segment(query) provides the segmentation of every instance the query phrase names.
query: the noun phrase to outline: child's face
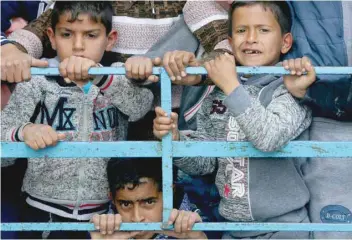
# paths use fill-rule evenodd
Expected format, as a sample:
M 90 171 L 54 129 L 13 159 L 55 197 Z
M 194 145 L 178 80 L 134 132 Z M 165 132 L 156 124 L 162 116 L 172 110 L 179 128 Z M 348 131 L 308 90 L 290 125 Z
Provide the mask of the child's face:
M 79 14 L 77 18 L 74 22 L 69 22 L 71 15 L 70 13 L 65 13 L 59 17 L 59 21 L 55 28 L 55 32 L 50 28 L 48 29 L 48 33 L 53 49 L 55 49 L 60 60 L 61 61 L 71 56 L 77 56 L 90 59 L 98 63 L 100 62 L 105 51 L 110 51 L 116 41 L 117 35 L 116 31 L 111 31 L 107 36 L 105 27 L 102 23 L 91 20 L 89 14 Z
M 291 47 L 292 43 L 292 35 L 289 33 L 282 35 L 279 23 L 270 9 L 265 9 L 260 5 L 252 5 L 250 6 L 246 6 L 235 9 L 232 19 L 232 38 L 229 39 L 231 45 L 237 62 L 244 66 L 269 66 L 274 65 L 279 62 L 281 54 L 287 53 Z
M 141 184 L 137 186 L 131 190 L 132 184 L 127 184 L 124 189 L 119 189 L 116 193 L 115 199 L 114 203 L 118 212 L 121 216 L 123 222 L 161 222 L 162 220 L 163 203 L 162 198 L 162 192 L 159 191 L 158 186 L 153 179 L 147 178 L 140 179 Z M 151 232 L 143 232 L 135 237 L 137 238 L 142 238 L 146 239 L 152 237 L 153 233 Z

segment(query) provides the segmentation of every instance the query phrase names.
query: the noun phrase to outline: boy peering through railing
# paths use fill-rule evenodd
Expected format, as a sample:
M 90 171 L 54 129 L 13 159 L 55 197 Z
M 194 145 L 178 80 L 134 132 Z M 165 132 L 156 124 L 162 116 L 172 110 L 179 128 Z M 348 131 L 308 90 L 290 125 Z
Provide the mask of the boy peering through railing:
M 55 145 L 59 140 L 74 141 L 111 141 L 126 140 L 128 120 L 136 120 L 144 116 L 151 108 L 153 100 L 153 94 L 149 89 L 140 88 L 123 76 L 99 76 L 93 77 L 88 75 L 88 69 L 93 66 L 100 66 L 100 62 L 105 51 L 111 50 L 117 38 L 117 32 L 112 29 L 112 20 L 113 12 L 110 2 L 59 1 L 55 5 L 51 18 L 51 27 L 47 30 L 52 46 L 57 52 L 57 58 L 47 60 L 50 66 L 64 69 L 68 66 L 73 68 L 74 72 L 79 75 L 81 80 L 67 84 L 61 76 L 57 77 L 33 76 L 29 82 L 18 83 L 6 107 L 2 112 L 1 135 L 1 141 L 22 141 L 35 150 Z M 21 215 L 21 222 L 56 222 L 89 221 L 94 213 L 107 213 L 109 203 L 106 167 L 109 159 L 100 158 L 54 159 L 48 157 L 44 159 L 29 158 L 22 189 L 26 195 L 26 203 Z M 70 238 L 74 237 L 85 238 L 86 233 L 76 232 L 44 232 L 21 232 L 24 238 Z M 120 62 L 112 66 L 123 66 Z
M 261 151 L 276 151 L 295 138 L 308 128 L 311 122 L 311 111 L 290 94 L 284 85 L 284 81 L 293 79 L 315 82 L 315 72 L 308 58 L 296 59 L 297 65 L 288 65 L 288 69 L 292 70 L 292 76 L 261 75 L 257 76 L 244 75 L 239 77 L 236 71 L 236 65 L 249 66 L 273 66 L 279 64 L 280 57 L 290 50 L 292 43 L 290 9 L 285 1 L 250 1 L 233 3 L 229 13 L 230 18 L 229 39 L 234 55 L 224 54 L 204 63 L 210 79 L 216 86 L 204 100 L 197 114 L 197 130 L 188 135 L 178 131 L 177 124 L 178 114 L 172 113 L 170 118 L 161 108 L 156 108 L 157 117 L 154 121 L 154 133 L 159 139 L 172 130 L 173 141 L 249 141 Z M 219 211 L 224 221 L 245 222 L 289 222 L 294 223 L 309 222 L 306 204 L 309 200 L 309 193 L 301 174 L 301 162 L 296 159 L 224 158 L 205 157 L 185 157 L 174 159 L 174 164 L 189 175 L 204 175 L 216 172 L 215 182 L 221 197 Z M 222 238 L 309 238 L 309 232 L 226 232 Z M 170 65 L 174 72 L 182 72 L 182 65 L 194 64 L 194 54 L 180 51 L 172 54 L 176 63 Z M 202 76 L 187 76 L 185 80 L 193 83 L 201 81 Z M 307 70 L 307 75 L 301 75 Z

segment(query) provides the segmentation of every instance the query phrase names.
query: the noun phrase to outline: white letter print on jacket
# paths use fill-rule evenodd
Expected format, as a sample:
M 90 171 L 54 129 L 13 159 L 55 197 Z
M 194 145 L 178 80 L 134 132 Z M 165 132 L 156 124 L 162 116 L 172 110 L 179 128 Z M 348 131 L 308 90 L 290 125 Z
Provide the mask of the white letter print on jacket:
M 246 181 L 246 176 L 243 170 L 247 170 L 245 166 L 245 161 L 248 161 L 248 159 L 242 158 L 231 158 L 226 158 L 228 163 L 225 169 L 225 176 L 226 182 L 224 188 L 224 196 L 228 199 L 230 191 L 231 193 L 231 198 L 235 198 L 237 197 L 242 198 L 245 194 L 245 186 L 244 182 Z M 230 116 L 228 124 L 228 128 L 229 130 L 227 136 L 227 141 L 242 141 L 246 138 L 244 134 L 237 123 L 234 117 Z

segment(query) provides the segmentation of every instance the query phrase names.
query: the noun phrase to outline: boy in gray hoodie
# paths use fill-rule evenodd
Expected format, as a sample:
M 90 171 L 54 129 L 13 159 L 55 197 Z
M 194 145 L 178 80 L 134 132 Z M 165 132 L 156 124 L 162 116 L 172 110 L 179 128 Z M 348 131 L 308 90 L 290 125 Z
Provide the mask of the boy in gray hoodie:
M 258 149 L 262 151 L 276 151 L 300 135 L 311 124 L 311 112 L 306 106 L 300 105 L 284 86 L 284 81 L 293 78 L 305 78 L 310 81 L 315 78 L 315 73 L 308 58 L 295 59 L 295 67 L 290 69 L 292 76 L 281 77 L 272 75 L 238 76 L 236 72 L 236 62 L 243 66 L 273 66 L 278 64 L 281 56 L 289 51 L 292 45 L 290 14 L 288 5 L 284 2 L 235 2 L 230 9 L 230 18 L 229 39 L 234 55 L 224 54 L 204 64 L 210 79 L 214 82 L 215 86 L 209 96 L 205 98 L 197 115 L 197 130 L 188 135 L 184 135 L 177 130 L 177 115 L 173 112 L 170 117 L 160 108 L 155 109 L 157 116 L 154 122 L 154 133 L 159 139 L 172 130 L 174 140 L 186 141 L 190 140 L 205 141 L 249 141 Z M 219 212 L 225 221 L 260 222 L 290 222 L 294 223 L 309 222 L 305 206 L 309 199 L 309 192 L 303 181 L 300 170 L 300 163 L 294 159 L 262 158 L 240 158 L 230 157 L 226 158 L 204 157 L 191 158 L 186 157 L 174 159 L 174 164 L 186 173 L 192 175 L 206 175 L 217 171 L 215 183 L 221 197 L 219 208 Z M 227 238 L 245 238 L 249 237 L 268 238 L 309 238 L 309 232 L 228 232 L 222 237 Z M 178 70 L 187 81 L 194 83 L 201 80 L 201 76 L 186 76 L 179 67 L 186 63 L 194 63 L 195 59 L 193 54 L 184 52 L 175 52 L 169 68 Z M 308 75 L 301 76 L 306 70 Z
M 47 30 L 52 46 L 57 52 L 57 58 L 48 60 L 50 66 L 70 70 L 62 74 L 70 79 L 72 72 L 81 75 L 81 81 L 73 83 L 67 83 L 63 77 L 35 76 L 28 82 L 19 83 L 14 91 L 6 108 L 2 111 L 1 136 L 1 141 L 22 141 L 35 150 L 55 145 L 59 140 L 74 141 L 116 141 L 126 139 L 128 121 L 134 121 L 142 117 L 151 109 L 153 98 L 152 92 L 145 88 L 139 88 L 123 76 L 88 76 L 89 67 L 98 66 L 105 51 L 110 51 L 113 47 L 117 37 L 117 32 L 112 29 L 112 21 L 113 11 L 109 2 L 58 1 L 55 5 L 51 20 L 53 26 Z M 26 204 L 21 221 L 39 222 L 88 221 L 95 214 L 107 212 L 109 203 L 108 186 L 106 171 L 108 158 L 100 158 L 54 159 L 46 157 L 44 159 L 30 158 L 23 183 L 22 189 L 26 195 Z M 45 238 L 49 236 L 50 232 L 33 232 L 25 238 Z M 74 234 L 66 233 L 69 235 L 50 235 L 53 238 L 72 238 Z M 123 66 L 120 62 L 113 66 Z M 85 238 L 85 235 L 78 235 L 79 238 Z

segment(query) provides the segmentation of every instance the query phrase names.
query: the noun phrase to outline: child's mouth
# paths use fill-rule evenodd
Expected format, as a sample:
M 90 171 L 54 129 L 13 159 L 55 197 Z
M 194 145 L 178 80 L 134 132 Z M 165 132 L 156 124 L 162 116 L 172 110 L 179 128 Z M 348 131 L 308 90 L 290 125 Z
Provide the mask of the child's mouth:
M 241 52 L 245 53 L 243 54 L 254 55 L 260 54 L 263 53 L 258 50 L 250 50 L 246 49 Z

